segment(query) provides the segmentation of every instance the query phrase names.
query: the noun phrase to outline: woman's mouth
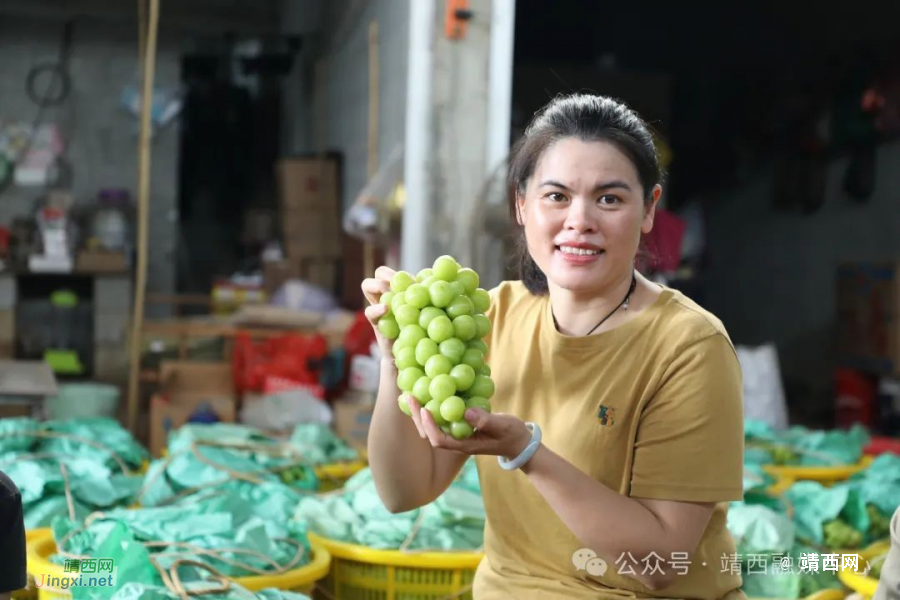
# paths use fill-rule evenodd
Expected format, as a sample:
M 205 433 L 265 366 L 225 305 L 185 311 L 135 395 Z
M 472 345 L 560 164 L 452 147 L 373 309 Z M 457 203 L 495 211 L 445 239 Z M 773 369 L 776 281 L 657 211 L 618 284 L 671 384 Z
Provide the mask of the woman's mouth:
M 579 265 L 583 265 L 591 263 L 598 259 L 605 251 L 600 248 L 588 246 L 559 245 L 555 247 L 555 251 L 566 261 L 571 264 Z

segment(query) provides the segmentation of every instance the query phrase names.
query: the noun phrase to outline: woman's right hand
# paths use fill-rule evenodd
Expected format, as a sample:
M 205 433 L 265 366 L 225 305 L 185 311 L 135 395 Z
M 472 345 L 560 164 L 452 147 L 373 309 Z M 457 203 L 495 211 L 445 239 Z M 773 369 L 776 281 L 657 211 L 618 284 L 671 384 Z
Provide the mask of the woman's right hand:
M 365 315 L 373 327 L 378 345 L 382 355 L 382 362 L 390 362 L 393 366 L 392 342 L 383 336 L 377 326 L 378 320 L 388 312 L 388 307 L 380 303 L 381 296 L 390 290 L 390 282 L 396 272 L 385 265 L 377 268 L 373 278 L 368 278 L 363 281 L 361 287 L 364 294 L 370 305 L 365 310 Z

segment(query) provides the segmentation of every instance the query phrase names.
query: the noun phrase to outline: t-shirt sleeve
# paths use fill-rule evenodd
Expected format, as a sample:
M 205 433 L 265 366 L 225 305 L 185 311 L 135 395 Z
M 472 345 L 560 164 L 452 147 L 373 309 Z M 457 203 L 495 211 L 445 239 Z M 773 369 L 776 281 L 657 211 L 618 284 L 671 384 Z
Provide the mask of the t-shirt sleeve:
M 743 496 L 743 398 L 740 366 L 732 345 L 725 335 L 716 333 L 692 344 L 678 353 L 663 372 L 657 392 L 645 405 L 639 421 L 634 451 L 630 496 L 654 499 L 696 502 L 720 502 L 741 500 Z
M 23 588 L 27 585 L 26 574 L 26 559 L 25 538 L 22 501 L 18 489 L 8 477 L 0 471 L 0 558 L 0 594 L 15 591 Z

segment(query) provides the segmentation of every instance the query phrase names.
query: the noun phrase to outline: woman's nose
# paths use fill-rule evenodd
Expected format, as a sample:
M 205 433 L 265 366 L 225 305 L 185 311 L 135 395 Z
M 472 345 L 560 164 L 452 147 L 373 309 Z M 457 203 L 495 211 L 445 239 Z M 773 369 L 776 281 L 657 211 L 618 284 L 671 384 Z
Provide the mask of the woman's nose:
M 581 233 L 588 233 L 596 231 L 596 217 L 592 215 L 591 208 L 587 202 L 580 199 L 573 199 L 568 206 L 565 222 L 565 228 L 574 231 Z

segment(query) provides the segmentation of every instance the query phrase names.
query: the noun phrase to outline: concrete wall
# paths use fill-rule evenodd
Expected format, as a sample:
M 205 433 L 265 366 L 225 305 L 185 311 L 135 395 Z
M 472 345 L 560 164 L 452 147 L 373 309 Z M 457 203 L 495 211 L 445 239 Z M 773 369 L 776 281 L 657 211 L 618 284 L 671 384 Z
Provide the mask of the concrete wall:
M 368 164 L 368 44 L 370 23 L 377 20 L 379 27 L 379 59 L 380 63 L 378 155 L 381 161 L 386 161 L 395 147 L 404 142 L 405 120 L 409 6 L 408 0 L 332 0 L 323 4 L 321 33 L 314 39 L 308 68 L 313 85 L 311 129 L 295 128 L 295 150 L 336 151 L 343 153 L 344 167 L 342 204 L 347 208 L 367 182 Z
M 710 244 L 713 264 L 708 274 L 707 305 L 722 318 L 736 343 L 758 344 L 773 340 L 779 347 L 785 379 L 819 393 L 827 399 L 832 380 L 835 303 L 835 275 L 838 264 L 844 261 L 894 259 L 900 257 L 900 162 L 900 144 L 881 146 L 878 155 L 878 176 L 876 194 L 865 204 L 856 204 L 841 192 L 847 160 L 838 160 L 829 166 L 826 204 L 815 214 L 805 215 L 776 212 L 771 208 L 772 176 L 760 177 L 753 185 L 718 199 L 710 218 Z
M 72 91 L 64 105 L 44 110 L 43 121 L 58 123 L 67 142 L 66 157 L 72 168 L 74 193 L 79 204 L 91 202 L 101 187 L 121 187 L 135 191 L 137 179 L 137 120 L 119 106 L 121 90 L 135 80 L 137 65 L 136 28 L 94 21 L 83 21 L 76 24 L 70 60 Z M 25 83 L 29 70 L 37 64 L 57 59 L 63 26 L 62 20 L 19 16 L 4 16 L 0 21 L 0 116 L 3 120 L 33 122 L 39 108 L 26 96 Z M 176 231 L 171 215 L 176 203 L 177 182 L 178 124 L 158 133 L 154 141 L 150 234 L 153 244 L 149 269 L 150 290 L 162 292 L 172 289 L 174 272 L 172 262 Z M 14 216 L 29 215 L 40 189 L 12 187 L 0 194 L 0 222 L 9 222 Z M 170 34 L 161 37 L 157 66 L 157 83 L 162 86 L 177 84 L 179 79 L 179 46 Z

